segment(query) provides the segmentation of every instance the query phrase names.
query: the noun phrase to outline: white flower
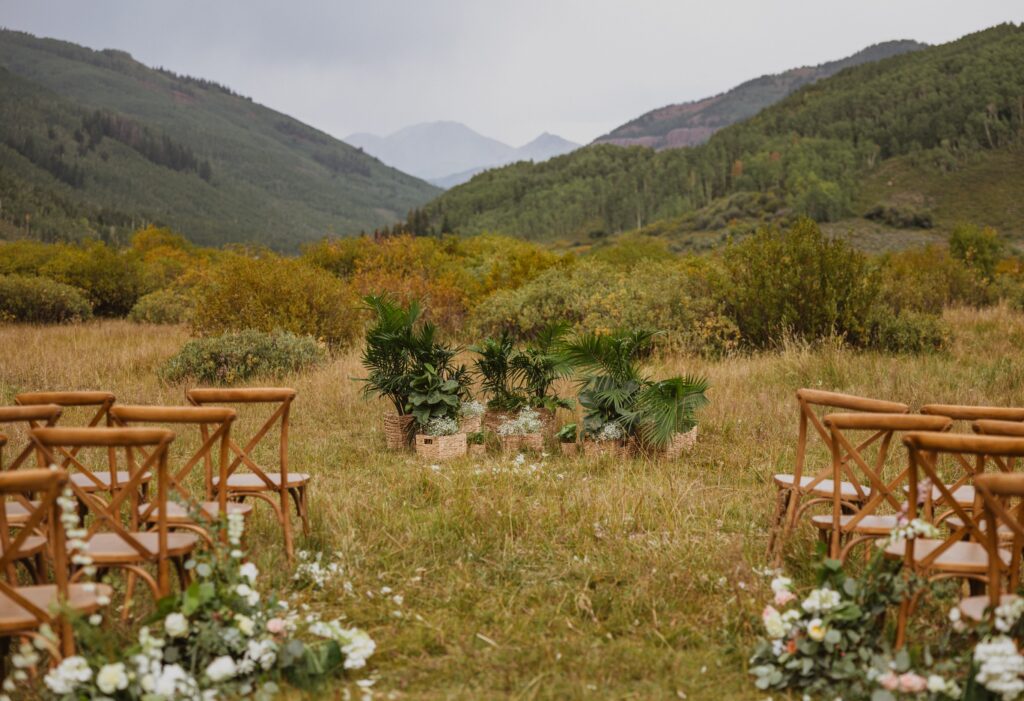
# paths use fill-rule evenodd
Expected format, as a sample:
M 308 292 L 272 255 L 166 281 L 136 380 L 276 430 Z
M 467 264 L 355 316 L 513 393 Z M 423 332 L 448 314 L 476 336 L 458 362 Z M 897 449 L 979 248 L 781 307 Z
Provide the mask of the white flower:
M 458 433 L 459 429 L 459 424 L 455 419 L 448 417 L 437 417 L 430 420 L 424 428 L 426 434 L 432 436 L 449 436 Z
M 505 421 L 497 428 L 497 433 L 502 436 L 523 435 L 537 433 L 542 430 L 543 425 L 538 412 L 529 408 L 524 408 L 519 413 L 516 418 Z
M 605 441 L 621 440 L 624 436 L 624 432 L 621 426 L 615 422 L 610 422 L 603 425 L 597 435 L 598 440 Z
M 974 660 L 978 667 L 976 679 L 983 687 L 1007 700 L 1014 699 L 1024 691 L 1024 658 L 1019 653 L 1013 640 L 1005 635 L 994 638 L 989 638 L 977 644 L 974 653 Z
M 277 645 L 270 639 L 260 640 L 250 640 L 247 646 L 246 657 L 256 663 L 258 663 L 263 670 L 269 670 L 274 664 L 276 660 Z
M 254 621 L 249 617 L 242 615 L 236 615 L 234 619 L 236 625 L 238 629 L 243 635 L 250 636 L 253 634 L 255 627 Z
M 96 684 L 98 689 L 105 694 L 112 694 L 116 692 L 127 688 L 129 681 L 124 663 L 115 663 L 102 666 L 96 676 Z
M 260 597 L 259 593 L 244 583 L 236 586 L 235 590 L 238 595 L 245 599 L 250 606 L 255 606 L 259 601 Z
M 787 628 L 780 613 L 773 606 L 766 606 L 762 613 L 762 618 L 768 637 L 772 639 L 779 639 L 784 637 L 787 633 Z
M 205 671 L 206 676 L 213 682 L 216 683 L 233 678 L 237 672 L 237 667 L 235 661 L 229 656 L 225 655 L 214 659 L 208 666 Z
M 173 638 L 180 638 L 185 637 L 189 634 L 190 627 L 188 618 L 182 614 L 176 612 L 168 615 L 164 621 L 164 629 L 169 636 Z
M 253 584 L 258 576 L 259 572 L 255 564 L 249 562 L 242 564 L 239 568 L 239 575 L 248 580 L 249 584 Z
M 45 685 L 54 693 L 61 696 L 74 693 L 78 685 L 89 681 L 92 677 L 92 670 L 84 657 L 78 656 L 72 656 L 66 658 L 46 675 L 44 679 Z
M 802 608 L 808 613 L 820 613 L 829 611 L 837 607 L 841 602 L 841 598 L 839 593 L 827 587 L 823 587 L 819 589 L 812 590 L 802 604 Z
M 771 582 L 772 593 L 777 594 L 784 591 L 791 591 L 792 580 L 790 578 L 782 576 L 777 576 Z
M 808 622 L 807 627 L 807 633 L 809 638 L 815 641 L 820 642 L 824 639 L 827 632 L 827 630 L 820 618 L 815 618 Z

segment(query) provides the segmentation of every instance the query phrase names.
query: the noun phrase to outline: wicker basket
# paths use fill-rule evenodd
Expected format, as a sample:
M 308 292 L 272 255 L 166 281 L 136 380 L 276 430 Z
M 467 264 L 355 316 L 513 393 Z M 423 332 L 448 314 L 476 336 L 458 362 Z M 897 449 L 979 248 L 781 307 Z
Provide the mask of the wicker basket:
M 542 453 L 544 449 L 544 435 L 541 433 L 530 433 L 532 434 L 510 435 L 506 435 L 500 436 L 501 443 L 503 451 L 509 453 L 515 453 L 524 451 L 528 451 L 538 453 Z
M 475 416 L 462 418 L 460 427 L 462 432 L 468 434 L 477 433 L 482 430 L 482 417 L 479 415 Z
M 559 444 L 562 455 L 568 457 L 576 457 L 579 453 L 579 443 L 575 442 L 560 442 Z
M 674 460 L 679 459 L 684 452 L 688 452 L 695 445 L 698 435 L 698 428 L 696 426 L 686 433 L 677 433 L 673 435 L 671 440 L 664 452 L 665 459 Z
M 626 456 L 626 447 L 621 441 L 604 440 L 606 441 L 586 441 L 582 444 L 584 455 L 590 459 L 600 459 L 606 457 L 622 458 Z
M 414 417 L 409 415 L 385 414 L 384 419 L 384 429 L 386 445 L 389 450 L 400 451 L 408 449 L 412 442 Z
M 468 447 L 468 453 L 470 456 L 477 457 L 485 456 L 487 452 L 487 446 L 484 444 L 470 444 Z
M 509 420 L 515 418 L 514 414 L 507 412 L 487 409 L 482 418 L 482 426 L 492 433 L 497 433 L 498 428 L 504 423 Z
M 417 455 L 430 460 L 447 460 L 467 455 L 468 446 L 465 432 L 452 435 L 444 436 L 431 436 L 423 434 L 416 434 L 415 445 Z

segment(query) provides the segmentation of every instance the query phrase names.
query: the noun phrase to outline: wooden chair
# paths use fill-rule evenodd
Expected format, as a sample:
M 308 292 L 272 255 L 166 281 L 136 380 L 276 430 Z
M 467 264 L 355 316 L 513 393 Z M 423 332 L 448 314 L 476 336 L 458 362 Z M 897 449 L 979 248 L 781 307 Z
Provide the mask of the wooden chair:
M 289 472 L 288 461 L 289 411 L 297 393 L 289 388 L 259 388 L 225 389 L 201 388 L 187 391 L 188 402 L 196 406 L 219 404 L 266 407 L 269 415 L 251 437 L 241 446 L 233 437 L 229 438 L 229 445 L 235 457 L 227 467 L 227 495 L 229 499 L 242 500 L 249 497 L 261 499 L 272 507 L 282 528 L 286 553 L 290 562 L 294 559 L 293 536 L 288 502 L 291 497 L 305 534 L 309 534 L 306 486 L 310 478 L 309 474 Z M 254 450 L 278 423 L 280 428 L 277 450 L 277 470 L 262 467 L 254 458 Z M 237 472 L 242 465 L 249 469 L 248 473 Z M 219 482 L 215 480 L 214 488 L 220 488 Z
M 38 428 L 32 431 L 33 440 L 50 461 L 63 449 L 106 448 L 112 453 L 124 451 L 127 479 L 110 485 L 113 490 L 110 501 L 105 501 L 73 480 L 69 481 L 72 492 L 93 516 L 84 539 L 88 546 L 88 555 L 98 569 L 118 568 L 144 579 L 157 600 L 170 593 L 169 565 L 174 562 L 183 585 L 187 578 L 182 563 L 196 547 L 198 537 L 195 533 L 170 532 L 165 508 L 158 513 L 154 531 L 145 531 L 140 527 L 138 489 L 143 477 L 155 474 L 157 483 L 155 503 L 161 505 L 167 502 L 169 475 L 167 450 L 176 435 L 172 431 L 158 428 L 55 428 Z M 135 451 L 148 450 L 142 464 L 136 464 Z M 155 579 L 143 567 L 153 563 L 158 571 Z M 75 461 L 76 469 L 83 471 L 89 470 Z M 125 603 L 125 612 L 130 606 L 129 598 Z M 78 570 L 75 579 L 85 571 Z
M 930 490 L 926 490 L 923 510 L 919 511 L 918 496 L 922 479 L 929 480 L 963 525 L 950 531 L 944 538 L 918 538 L 888 545 L 884 551 L 885 557 L 903 560 L 905 568 L 929 580 L 956 578 L 988 585 L 992 557 L 998 557 L 1004 566 L 1010 566 L 1010 552 L 1004 548 L 989 549 L 990 541 L 980 523 L 982 508 L 978 505 L 970 511 L 951 497 L 953 486 L 944 484 L 940 479 L 937 468 L 941 455 L 951 456 L 973 482 L 984 473 L 987 466 L 995 465 L 1000 473 L 1005 471 L 1007 458 L 1024 456 L 1024 439 L 996 436 L 982 436 L 963 434 L 911 432 L 905 435 L 903 440 L 909 455 L 908 475 L 909 493 L 912 497 L 907 501 L 907 517 L 911 522 L 920 515 L 927 521 L 935 521 Z M 902 602 L 898 619 L 896 644 L 899 648 L 904 643 L 907 621 L 916 604 L 916 596 Z
M 167 501 L 167 517 L 170 527 L 195 530 L 207 538 L 205 529 L 191 517 L 193 512 L 208 521 L 217 519 L 222 514 L 237 513 L 247 516 L 252 510 L 252 504 L 232 503 L 227 500 L 227 491 L 224 487 L 230 456 L 230 431 L 237 414 L 232 408 L 190 406 L 174 407 L 114 405 L 110 410 L 112 421 L 119 426 L 146 424 L 168 424 L 176 426 L 196 426 L 201 437 L 198 447 L 175 469 L 169 472 L 168 482 L 173 494 L 184 501 Z M 141 521 L 155 524 L 162 509 L 160 505 L 155 502 L 138 506 Z M 191 472 L 201 464 L 204 469 L 202 497 L 197 498 L 187 483 Z M 215 448 L 217 452 L 215 475 L 213 453 Z
M 74 654 L 74 641 L 68 620 L 57 612 L 57 606 L 64 605 L 81 614 L 89 615 L 99 610 L 101 597 L 110 597 L 111 589 L 105 585 L 69 584 L 64 532 L 57 500 L 67 483 L 68 473 L 59 469 L 25 469 L 0 473 L 0 495 L 5 499 L 26 492 L 36 493 L 39 497 L 23 527 L 12 538 L 4 512 L 0 509 L 0 543 L 4 547 L 0 559 L 0 571 L 7 571 L 12 563 L 12 554 L 23 548 L 31 533 L 44 530 L 52 551 L 54 583 L 20 586 L 14 581 L 0 579 L 0 633 L 5 653 L 12 637 L 29 637 L 41 643 L 57 659 Z M 49 624 L 58 634 L 57 647 L 37 632 L 43 624 Z
M 87 409 L 87 419 L 83 427 L 112 426 L 109 412 L 115 401 L 115 397 L 112 393 L 101 391 L 61 391 L 59 392 L 31 392 L 21 393 L 15 396 L 16 403 L 25 406 L 48 404 L 58 405 L 63 408 L 80 407 Z M 69 471 L 71 481 L 86 492 L 108 492 L 117 491 L 120 484 L 129 480 L 128 472 L 117 469 L 114 450 L 108 451 L 106 470 L 83 466 L 79 459 L 79 449 L 68 449 L 60 446 L 58 453 L 61 459 L 58 465 Z M 146 474 L 139 483 L 140 497 L 144 499 L 151 476 Z M 75 465 L 78 469 L 71 469 Z
M 45 466 L 29 434 L 33 428 L 54 426 L 60 418 L 62 411 L 61 407 L 53 404 L 38 404 L 40 405 L 0 407 L 0 424 L 9 425 L 24 432 L 24 444 L 10 462 L 0 464 L 3 470 L 12 471 L 23 467 L 30 458 L 34 456 L 37 468 Z M 32 507 L 24 495 L 18 494 L 14 499 L 5 501 L 6 516 L 9 524 L 18 525 L 25 522 Z
M 834 491 L 832 461 L 816 470 L 809 470 L 806 466 L 809 425 L 831 453 L 831 436 L 818 416 L 837 410 L 891 414 L 907 414 L 910 408 L 905 404 L 825 391 L 804 388 L 797 391 L 796 396 L 799 409 L 799 425 L 794 474 L 776 474 L 773 478 L 778 490 L 776 509 L 770 531 L 767 553 L 773 564 L 778 564 L 789 536 L 802 514 L 815 505 L 831 502 Z M 868 497 L 869 492 L 858 488 L 854 482 L 843 480 L 838 487 L 844 504 L 862 504 Z M 840 459 L 846 473 L 845 459 Z
M 828 534 L 830 558 L 845 560 L 852 548 L 863 542 L 888 536 L 897 525 L 904 497 L 903 493 L 908 471 L 906 465 L 894 476 L 886 476 L 887 458 L 894 435 L 909 431 L 949 431 L 953 421 L 945 417 L 905 414 L 839 413 L 826 415 L 822 422 L 830 431 L 832 454 L 832 482 L 834 486 L 831 513 L 811 516 L 811 523 Z M 863 501 L 851 505 L 838 488 L 845 473 L 858 489 L 870 495 Z M 867 453 L 873 447 L 874 459 Z M 868 433 L 867 438 L 852 438 Z
M 921 407 L 920 413 L 927 415 L 943 416 L 964 424 L 972 425 L 976 421 L 1024 422 L 1024 408 L 941 404 L 926 404 Z M 973 508 L 976 500 L 973 486 L 964 475 L 949 490 L 953 500 L 966 509 Z M 952 512 L 946 500 L 940 499 L 936 488 L 932 495 L 935 502 L 935 506 L 946 510 L 939 520 L 943 521 L 951 516 Z

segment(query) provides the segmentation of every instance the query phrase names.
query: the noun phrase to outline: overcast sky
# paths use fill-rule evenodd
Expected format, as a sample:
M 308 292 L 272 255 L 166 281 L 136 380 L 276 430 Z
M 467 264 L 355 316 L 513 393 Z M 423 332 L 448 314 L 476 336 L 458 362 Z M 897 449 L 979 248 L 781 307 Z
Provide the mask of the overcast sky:
M 847 56 L 872 43 L 903 37 L 937 44 L 1004 21 L 1024 22 L 1024 0 L 463 0 L 236 0 L 0 0 L 0 25 L 91 46 L 126 50 L 143 63 L 213 80 L 341 138 L 356 131 L 386 134 L 417 122 L 458 120 L 485 134 L 518 146 L 546 130 L 583 143 L 652 108 L 715 94 L 752 77 Z

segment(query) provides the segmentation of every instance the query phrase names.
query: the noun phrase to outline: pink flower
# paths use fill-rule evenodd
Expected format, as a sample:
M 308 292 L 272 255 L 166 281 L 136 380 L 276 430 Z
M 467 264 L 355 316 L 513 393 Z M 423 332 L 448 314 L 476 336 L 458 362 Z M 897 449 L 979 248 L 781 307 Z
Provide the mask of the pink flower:
M 795 594 L 786 590 L 781 590 L 775 594 L 774 601 L 775 605 L 780 607 L 785 606 L 797 598 Z
M 879 684 L 885 689 L 891 691 L 896 691 L 900 685 L 900 677 L 890 670 L 878 678 Z
M 286 624 L 284 620 L 276 617 L 268 620 L 266 626 L 267 631 L 274 635 L 279 634 L 285 631 Z
M 928 684 L 927 679 L 922 676 L 915 674 L 911 672 L 907 672 L 899 677 L 899 687 L 901 691 L 909 693 L 919 693 L 927 690 Z

